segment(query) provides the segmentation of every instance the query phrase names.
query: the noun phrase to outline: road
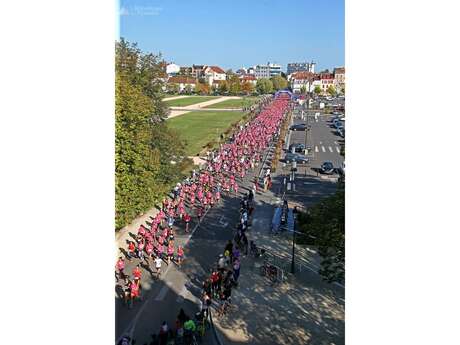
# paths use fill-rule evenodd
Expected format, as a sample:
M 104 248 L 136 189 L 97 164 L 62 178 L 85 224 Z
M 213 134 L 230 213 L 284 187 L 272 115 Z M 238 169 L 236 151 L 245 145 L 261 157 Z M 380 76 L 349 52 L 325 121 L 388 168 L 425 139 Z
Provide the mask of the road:
M 319 168 L 324 161 L 329 161 L 333 163 L 334 167 L 339 167 L 344 160 L 344 157 L 340 155 L 340 148 L 341 144 L 344 144 L 344 139 L 337 135 L 334 128 L 330 128 L 332 115 L 320 115 L 317 121 L 315 121 L 314 112 L 309 112 L 308 119 L 308 123 L 311 127 L 311 128 L 307 135 L 307 147 L 310 146 L 312 150 L 309 155 L 311 158 L 309 166 L 313 168 Z M 291 131 L 290 144 L 295 143 L 305 143 L 305 131 Z M 294 124 L 307 122 L 299 117 L 294 119 Z
M 119 287 L 116 287 L 116 339 L 127 333 L 136 339 L 138 344 L 142 344 L 150 339 L 150 335 L 157 332 L 162 322 L 167 321 L 170 326 L 174 326 L 174 321 L 181 307 L 192 317 L 199 309 L 199 297 L 202 282 L 224 247 L 227 240 L 233 238 L 235 225 L 238 220 L 239 200 L 235 196 L 225 197 L 221 202 L 207 213 L 201 224 L 192 223 L 191 229 L 195 229 L 192 237 L 184 233 L 183 224 L 175 223 L 176 244 L 185 244 L 185 262 L 180 269 L 174 264 L 170 265 L 158 281 L 151 275 L 146 267 L 142 268 L 143 278 L 143 301 L 138 301 L 131 310 L 125 307 L 118 296 Z M 296 299 L 277 304 L 270 300 L 271 313 L 287 312 L 285 303 L 291 303 L 293 308 L 297 305 L 302 310 L 308 310 L 311 306 L 315 306 L 315 314 L 318 318 L 313 320 L 308 313 L 302 316 L 300 322 L 308 322 L 302 327 L 310 328 L 315 340 L 328 339 L 327 333 L 331 331 L 331 319 L 334 323 L 334 341 L 337 345 L 343 337 L 344 294 L 335 287 L 322 281 L 315 271 L 319 264 L 317 255 L 305 249 L 302 259 L 309 274 L 305 282 L 294 283 L 299 285 L 293 285 L 298 292 L 300 286 L 307 286 L 308 295 L 299 295 Z M 338 147 L 339 138 L 332 133 L 326 121 L 313 122 L 311 117 L 310 121 L 312 128 L 309 134 L 308 145 L 319 148 L 312 163 L 314 165 L 328 159 L 338 165 L 343 159 L 335 149 L 330 152 L 329 147 Z M 290 202 L 309 206 L 335 191 L 335 184 L 312 175 L 304 176 L 299 175 L 298 182 L 299 187 L 288 195 Z M 241 324 L 248 323 L 251 327 L 246 331 L 254 341 L 248 343 L 261 344 L 267 343 L 267 338 L 261 338 L 255 325 L 264 320 L 251 320 L 249 310 L 257 309 L 257 303 L 265 303 L 269 301 L 262 301 L 255 290 L 243 283 L 241 293 L 235 294 L 243 301 L 242 312 L 248 317 L 240 320 Z M 257 216 L 258 225 L 268 221 L 277 202 L 275 197 L 259 199 L 262 206 Z M 281 190 L 282 173 L 274 174 L 272 190 Z M 305 132 L 292 132 L 290 141 L 303 143 L 305 139 Z M 245 188 L 249 187 L 253 174 L 248 174 L 240 186 L 243 193 Z M 130 274 L 138 260 L 127 264 L 126 272 Z M 325 306 L 321 306 L 320 300 L 327 295 L 329 300 Z M 211 332 L 207 332 L 207 338 L 204 343 L 212 343 Z M 278 245 L 279 251 L 283 250 L 280 242 L 275 239 L 274 245 Z M 265 244 L 270 247 L 271 238 L 265 237 Z M 245 261 L 242 264 L 242 272 L 249 263 Z M 219 330 L 229 342 L 223 328 Z M 263 232 L 266 227 L 262 225 L 258 232 Z M 262 241 L 262 235 L 258 235 L 257 240 Z M 287 248 L 283 255 L 290 255 Z M 309 268 L 309 262 L 314 264 Z M 261 281 L 254 281 L 256 285 Z

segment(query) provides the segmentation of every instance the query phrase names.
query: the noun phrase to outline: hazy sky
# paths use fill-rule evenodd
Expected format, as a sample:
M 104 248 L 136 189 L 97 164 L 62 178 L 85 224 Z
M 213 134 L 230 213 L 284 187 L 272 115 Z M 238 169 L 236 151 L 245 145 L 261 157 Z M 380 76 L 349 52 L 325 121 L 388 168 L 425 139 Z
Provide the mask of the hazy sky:
M 280 63 L 284 72 L 288 62 L 315 61 L 317 70 L 344 66 L 344 0 L 277 0 L 131 0 L 120 0 L 120 36 L 131 42 L 136 42 L 143 51 L 156 53 L 161 52 L 166 60 L 182 65 L 200 64 L 217 65 L 225 69 L 244 67 L 271 62 Z

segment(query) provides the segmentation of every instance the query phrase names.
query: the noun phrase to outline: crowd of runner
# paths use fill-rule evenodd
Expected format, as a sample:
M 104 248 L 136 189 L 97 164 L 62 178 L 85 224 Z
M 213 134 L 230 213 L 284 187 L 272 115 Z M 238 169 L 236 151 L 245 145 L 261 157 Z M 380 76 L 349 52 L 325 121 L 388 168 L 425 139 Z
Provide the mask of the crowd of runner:
M 207 211 L 220 202 L 223 195 L 238 195 L 239 189 L 237 180 L 243 180 L 249 171 L 254 171 L 262 161 L 263 153 L 273 138 L 279 135 L 280 125 L 288 104 L 288 98 L 276 98 L 270 103 L 249 123 L 244 126 L 216 151 L 209 152 L 205 167 L 199 171 L 194 170 L 188 178 L 174 187 L 171 197 L 163 200 L 161 210 L 144 225 L 139 226 L 134 240 L 128 241 L 125 253 L 127 261 L 140 260 L 130 275 L 125 270 L 125 259 L 121 255 L 116 264 L 116 280 L 124 283 L 124 303 L 131 309 L 135 300 L 142 298 L 141 287 L 142 274 L 141 266 L 160 279 L 163 264 L 173 262 L 180 266 L 184 258 L 184 247 L 175 244 L 175 235 L 174 225 L 183 227 L 185 233 L 191 232 L 190 225 L 193 218 L 198 225 Z M 246 235 L 248 220 L 253 210 L 252 202 L 258 189 L 259 182 L 256 175 L 251 189 L 241 200 L 240 220 L 233 241 L 229 241 L 209 277 L 203 284 L 202 306 L 205 306 L 202 314 L 207 316 L 207 306 L 214 298 L 220 303 L 219 314 L 224 314 L 231 302 L 231 288 L 237 285 L 240 268 L 240 254 L 248 254 L 248 241 Z M 264 175 L 264 190 L 268 188 L 271 183 L 270 170 Z

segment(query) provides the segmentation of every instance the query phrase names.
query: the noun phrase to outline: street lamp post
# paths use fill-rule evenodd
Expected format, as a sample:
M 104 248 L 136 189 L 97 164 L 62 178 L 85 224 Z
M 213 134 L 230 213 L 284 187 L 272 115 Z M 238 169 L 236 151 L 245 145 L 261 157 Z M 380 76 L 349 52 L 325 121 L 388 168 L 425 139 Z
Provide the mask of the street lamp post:
M 297 211 L 297 207 L 295 206 L 293 210 L 294 225 L 293 230 L 292 250 L 291 272 L 293 275 L 295 272 L 295 245 L 296 229 Z

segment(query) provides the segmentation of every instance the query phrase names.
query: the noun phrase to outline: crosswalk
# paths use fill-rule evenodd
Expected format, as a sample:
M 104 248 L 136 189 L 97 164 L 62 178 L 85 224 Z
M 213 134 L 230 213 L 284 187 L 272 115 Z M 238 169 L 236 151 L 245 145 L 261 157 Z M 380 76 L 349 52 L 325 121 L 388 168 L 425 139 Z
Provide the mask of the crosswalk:
M 320 152 L 320 150 L 324 153 L 326 153 L 328 151 L 331 153 L 337 152 L 336 153 L 340 154 L 340 147 L 338 146 L 333 146 L 335 147 L 330 146 L 318 145 L 320 146 L 315 146 L 315 149 L 314 149 L 316 153 Z

